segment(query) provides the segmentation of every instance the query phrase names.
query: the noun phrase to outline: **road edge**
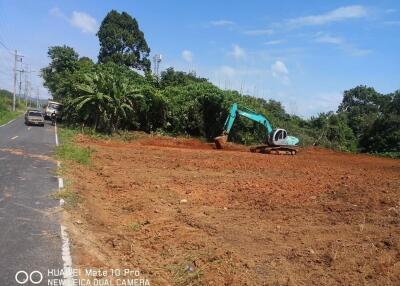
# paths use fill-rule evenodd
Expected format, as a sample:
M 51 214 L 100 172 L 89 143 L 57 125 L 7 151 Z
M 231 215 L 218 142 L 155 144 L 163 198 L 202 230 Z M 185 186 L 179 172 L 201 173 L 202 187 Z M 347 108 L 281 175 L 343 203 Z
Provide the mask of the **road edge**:
M 70 242 L 66 227 L 60 222 L 61 237 L 62 243 L 62 251 L 63 269 L 64 285 L 69 286 L 73 286 L 74 284 L 72 274 L 73 273 L 72 266 L 72 259 L 70 251 Z M 64 187 L 64 184 L 62 176 L 58 176 L 58 189 L 59 193 Z M 59 147 L 59 143 L 57 131 L 57 124 L 55 124 L 55 145 Z M 61 161 L 57 160 L 57 168 L 59 169 L 61 165 Z M 60 206 L 64 206 L 64 200 L 60 198 Z
M 17 119 L 19 119 L 17 118 L 19 117 L 15 118 L 11 120 L 4 124 L 0 125 L 0 128 L 5 126 L 11 123 Z

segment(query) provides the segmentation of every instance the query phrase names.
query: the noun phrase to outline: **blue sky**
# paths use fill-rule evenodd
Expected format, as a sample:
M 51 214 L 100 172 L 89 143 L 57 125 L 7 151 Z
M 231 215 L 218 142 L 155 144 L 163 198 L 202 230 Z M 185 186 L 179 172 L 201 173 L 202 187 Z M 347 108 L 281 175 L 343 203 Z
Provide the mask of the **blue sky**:
M 96 61 L 99 48 L 98 40 L 95 34 L 101 21 L 110 9 L 127 12 L 137 19 L 153 53 L 160 53 L 163 57 L 161 70 L 171 66 L 184 71 L 195 71 L 200 76 L 208 78 L 222 88 L 236 89 L 257 96 L 282 101 L 288 112 L 307 117 L 323 111 L 336 110 L 344 90 L 363 84 L 375 87 L 379 92 L 388 93 L 400 88 L 400 74 L 398 70 L 400 63 L 400 1 L 394 1 L 274 1 L 180 1 L 176 0 L 162 1 L 80 1 L 70 0 L 66 1 L 0 0 L 0 41 L 11 50 L 17 49 L 24 57 L 23 61 L 32 65 L 32 70 L 38 70 L 48 64 L 47 51 L 49 46 L 66 44 L 72 47 L 82 56 L 88 56 Z M 0 44 L 0 88 L 12 89 L 12 55 Z M 34 86 L 42 86 L 36 73 L 32 73 Z M 46 89 L 40 87 L 41 97 L 47 97 Z

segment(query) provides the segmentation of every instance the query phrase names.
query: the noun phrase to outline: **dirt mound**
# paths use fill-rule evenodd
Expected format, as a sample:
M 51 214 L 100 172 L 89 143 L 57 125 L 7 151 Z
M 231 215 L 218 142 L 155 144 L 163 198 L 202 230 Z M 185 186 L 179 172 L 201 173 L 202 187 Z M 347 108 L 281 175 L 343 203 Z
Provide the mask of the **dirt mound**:
M 101 146 L 113 148 L 127 148 L 130 146 L 134 146 L 141 145 L 146 146 L 161 147 L 185 149 L 203 150 L 207 150 L 216 149 L 215 144 L 203 141 L 198 139 L 181 137 L 170 137 L 166 136 L 143 134 L 141 131 L 138 135 L 136 132 L 131 132 L 130 136 L 126 136 L 131 139 L 126 141 L 122 140 L 102 139 L 98 138 L 90 137 L 80 134 L 75 137 L 75 142 L 82 144 L 97 146 Z M 243 145 L 236 144 L 229 142 L 225 142 L 223 151 L 248 151 L 250 148 Z
M 151 137 L 139 140 L 138 143 L 142 145 L 148 146 L 165 147 L 177 148 L 194 149 L 212 149 L 214 148 L 214 144 L 204 142 L 196 139 L 176 137 L 176 138 L 172 137 L 154 136 L 155 137 Z
M 71 211 L 72 221 L 80 221 L 73 228 L 74 260 L 80 267 L 97 266 L 138 268 L 157 285 L 400 285 L 400 161 L 369 156 L 346 154 L 318 148 L 303 149 L 295 156 L 281 156 L 216 150 L 209 144 L 194 139 L 153 137 L 127 143 L 111 141 L 80 141 L 82 145 L 95 147 L 92 167 L 77 166 L 68 172 L 82 201 L 79 208 Z

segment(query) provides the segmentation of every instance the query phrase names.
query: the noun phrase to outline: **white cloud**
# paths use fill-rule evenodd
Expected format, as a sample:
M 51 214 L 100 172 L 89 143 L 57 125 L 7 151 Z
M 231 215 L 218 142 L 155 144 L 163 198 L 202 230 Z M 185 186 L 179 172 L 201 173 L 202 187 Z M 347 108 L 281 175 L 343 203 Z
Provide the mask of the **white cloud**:
M 234 58 L 239 60 L 240 59 L 244 59 L 247 55 L 246 51 L 238 45 L 237 44 L 233 45 L 232 51 L 229 54 L 234 57 Z
M 271 40 L 263 43 L 266 45 L 276 45 L 281 44 L 287 42 L 284 40 Z
M 344 38 L 340 37 L 332 36 L 328 34 L 317 33 L 317 37 L 315 38 L 315 42 L 323 44 L 330 44 L 335 45 L 347 53 L 352 56 L 364 56 L 370 54 L 372 51 L 368 49 L 361 49 L 356 47 L 350 43 L 347 42 Z
M 314 15 L 296 18 L 288 20 L 288 25 L 295 27 L 309 25 L 319 25 L 328 24 L 328 23 L 341 21 L 349 19 L 362 18 L 368 16 L 368 10 L 364 6 L 358 5 L 353 5 L 351 6 L 347 6 L 341 7 L 326 13 L 318 15 Z
M 229 66 L 222 66 L 217 72 L 217 74 L 223 77 L 227 77 L 230 78 L 234 77 L 237 73 L 235 69 Z
M 83 12 L 75 11 L 73 11 L 70 21 L 71 25 L 75 27 L 80 29 L 82 32 L 87 33 L 96 33 L 98 28 L 98 25 L 96 19 L 89 15 Z
M 278 60 L 271 66 L 271 68 L 272 72 L 276 75 L 287 75 L 289 74 L 288 70 L 286 66 L 282 61 Z
M 272 77 L 282 80 L 283 83 L 288 84 L 289 82 L 289 76 L 288 78 L 289 72 L 283 61 L 277 60 L 271 66 Z
M 182 57 L 186 62 L 191 63 L 193 60 L 193 56 L 192 52 L 188 50 L 184 50 L 183 52 L 182 50 Z
M 321 43 L 334 44 L 339 45 L 344 43 L 344 39 L 339 37 L 335 37 L 327 34 L 325 35 L 320 36 L 315 39 L 316 42 Z
M 233 21 L 221 19 L 219 20 L 212 21 L 209 23 L 213 26 L 231 26 L 235 24 Z
M 269 35 L 273 34 L 274 31 L 271 29 L 259 29 L 255 30 L 247 30 L 243 32 L 243 34 L 253 36 L 265 35 Z
M 79 29 L 84 33 L 92 33 L 92 34 L 96 33 L 98 29 L 98 25 L 97 20 L 93 17 L 86 13 L 77 11 L 73 11 L 72 15 L 69 17 L 64 14 L 58 7 L 55 7 L 49 10 L 49 14 L 54 17 L 60 18 L 68 22 L 74 27 Z

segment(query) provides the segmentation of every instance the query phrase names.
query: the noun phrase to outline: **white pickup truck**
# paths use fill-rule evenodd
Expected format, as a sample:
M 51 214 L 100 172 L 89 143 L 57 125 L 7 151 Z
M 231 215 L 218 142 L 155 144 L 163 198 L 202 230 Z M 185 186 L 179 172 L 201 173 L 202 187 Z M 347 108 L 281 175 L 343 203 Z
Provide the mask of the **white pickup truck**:
M 46 106 L 44 111 L 44 115 L 45 119 L 47 119 L 51 118 L 51 116 L 54 112 L 56 115 L 57 119 L 60 119 L 62 116 L 62 109 L 63 105 L 60 103 L 53 101 L 49 100 L 47 105 Z

